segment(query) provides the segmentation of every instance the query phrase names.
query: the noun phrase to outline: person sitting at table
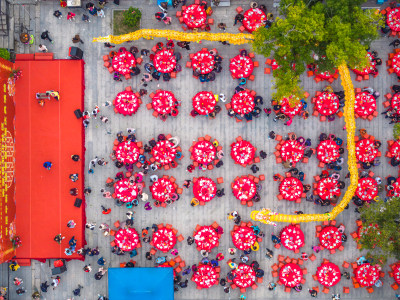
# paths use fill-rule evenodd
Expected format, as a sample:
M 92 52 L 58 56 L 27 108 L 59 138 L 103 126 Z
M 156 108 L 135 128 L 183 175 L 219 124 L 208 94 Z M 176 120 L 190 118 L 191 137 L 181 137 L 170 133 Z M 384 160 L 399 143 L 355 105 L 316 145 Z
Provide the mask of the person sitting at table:
M 244 17 L 242 14 L 237 14 L 235 17 L 234 26 L 239 22 L 241 23 L 243 21 Z
M 240 51 L 240 56 L 245 57 L 247 56 L 247 51 L 243 49 L 243 50 Z
M 171 79 L 171 75 L 168 73 L 163 73 L 163 80 L 167 82 Z
M 87 10 L 89 10 L 89 14 L 91 14 L 93 16 L 97 16 L 97 8 L 93 6 L 94 7 L 91 7 Z
M 384 36 L 390 33 L 391 31 L 391 29 L 386 23 L 385 26 L 380 28 L 381 32 L 385 35 Z M 391 45 L 390 43 L 389 45 Z

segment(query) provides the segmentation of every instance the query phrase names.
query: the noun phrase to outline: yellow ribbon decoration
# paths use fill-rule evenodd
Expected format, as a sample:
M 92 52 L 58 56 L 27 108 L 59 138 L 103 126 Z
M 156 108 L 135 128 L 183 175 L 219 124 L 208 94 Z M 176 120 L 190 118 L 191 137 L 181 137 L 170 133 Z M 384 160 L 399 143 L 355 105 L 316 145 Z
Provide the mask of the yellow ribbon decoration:
M 252 211 L 250 215 L 252 220 L 261 222 L 265 224 L 274 224 L 274 222 L 283 222 L 296 223 L 318 221 L 329 221 L 335 219 L 345 208 L 351 200 L 356 190 L 358 183 L 358 175 L 357 162 L 355 152 L 355 143 L 354 139 L 356 128 L 356 124 L 354 114 L 355 96 L 354 89 L 349 70 L 346 64 L 342 63 L 338 68 L 345 94 L 344 120 L 346 125 L 348 152 L 348 167 L 350 174 L 350 185 L 345 193 L 340 203 L 334 207 L 330 213 L 322 214 L 305 214 L 297 215 L 273 214 L 268 210 Z M 147 39 L 160 38 L 166 38 L 180 41 L 197 42 L 204 40 L 221 42 L 226 41 L 232 44 L 239 45 L 251 42 L 254 38 L 252 34 L 248 34 L 238 33 L 239 34 L 223 33 L 195 32 L 183 32 L 171 30 L 147 29 L 142 29 L 125 35 L 115 36 L 111 35 L 104 37 L 93 38 L 93 42 L 109 42 L 115 44 L 120 44 L 124 42 L 136 40 L 143 38 Z

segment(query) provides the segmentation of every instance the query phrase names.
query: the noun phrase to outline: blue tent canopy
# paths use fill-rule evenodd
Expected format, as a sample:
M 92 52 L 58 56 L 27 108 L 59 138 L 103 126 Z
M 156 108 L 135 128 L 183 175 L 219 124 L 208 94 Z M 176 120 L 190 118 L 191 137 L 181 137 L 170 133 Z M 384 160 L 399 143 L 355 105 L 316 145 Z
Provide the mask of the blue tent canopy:
M 135 299 L 146 300 L 174 300 L 173 277 L 173 268 L 108 268 L 108 278 L 109 300 L 131 300 Z

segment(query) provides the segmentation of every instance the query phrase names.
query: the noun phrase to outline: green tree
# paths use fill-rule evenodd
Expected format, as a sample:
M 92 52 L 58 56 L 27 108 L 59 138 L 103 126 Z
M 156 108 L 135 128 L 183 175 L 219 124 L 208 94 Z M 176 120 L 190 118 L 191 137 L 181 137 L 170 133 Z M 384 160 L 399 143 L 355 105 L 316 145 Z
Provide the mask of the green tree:
M 300 86 L 300 76 L 306 69 L 306 65 L 314 62 L 314 55 L 319 56 L 318 65 L 319 71 L 332 71 L 344 62 L 350 67 L 365 67 L 368 63 L 366 56 L 366 50 L 372 41 L 379 37 L 377 27 L 382 25 L 382 18 L 379 12 L 372 10 L 362 10 L 360 5 L 367 0 L 327 0 L 323 1 L 313 0 L 281 0 L 279 12 L 281 17 L 277 17 L 275 21 L 270 28 L 262 28 L 253 33 L 254 37 L 253 48 L 256 53 L 269 57 L 272 53 L 280 68 L 273 72 L 276 93 L 272 96 L 279 101 L 283 97 L 294 93 L 301 98 L 303 92 Z
M 375 261 L 385 263 L 390 256 L 400 260 L 400 233 L 399 229 L 400 219 L 400 197 L 393 197 L 385 202 L 381 199 L 375 203 L 364 205 L 361 210 L 361 218 L 363 222 L 363 226 L 367 227 L 370 224 L 378 226 L 378 230 L 372 228 L 369 230 L 364 230 L 359 242 L 361 249 L 365 249 L 369 251 L 367 255 L 373 257 Z
M 399 123 L 395 123 L 397 124 L 394 124 L 393 131 L 393 136 L 395 140 L 398 140 L 400 137 L 400 125 Z
M 10 54 L 8 50 L 4 48 L 0 48 L 0 57 L 1 57 L 7 60 L 10 60 Z
M 124 16 L 123 23 L 123 24 L 128 26 L 134 29 L 136 29 L 139 27 L 139 23 L 141 19 L 141 11 L 137 8 L 129 7 L 129 9 L 124 11 L 123 16 Z

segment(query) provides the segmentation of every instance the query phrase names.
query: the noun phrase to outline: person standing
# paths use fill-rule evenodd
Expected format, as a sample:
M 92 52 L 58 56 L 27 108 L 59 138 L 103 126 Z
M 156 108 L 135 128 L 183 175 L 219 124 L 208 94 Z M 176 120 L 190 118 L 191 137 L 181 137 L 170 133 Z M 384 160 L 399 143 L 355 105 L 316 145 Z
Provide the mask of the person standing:
M 38 48 L 39 50 L 40 51 L 44 53 L 48 52 L 48 50 L 46 46 L 41 44 L 40 43 Z
M 49 32 L 48 30 L 44 30 L 46 31 L 42 32 L 41 37 L 42 39 L 46 40 L 46 39 L 50 41 L 50 43 L 54 44 L 52 43 L 54 43 L 50 37 L 49 36 Z
M 75 19 L 75 13 L 69 12 L 68 12 L 67 16 L 67 20 L 72 21 L 76 20 Z

